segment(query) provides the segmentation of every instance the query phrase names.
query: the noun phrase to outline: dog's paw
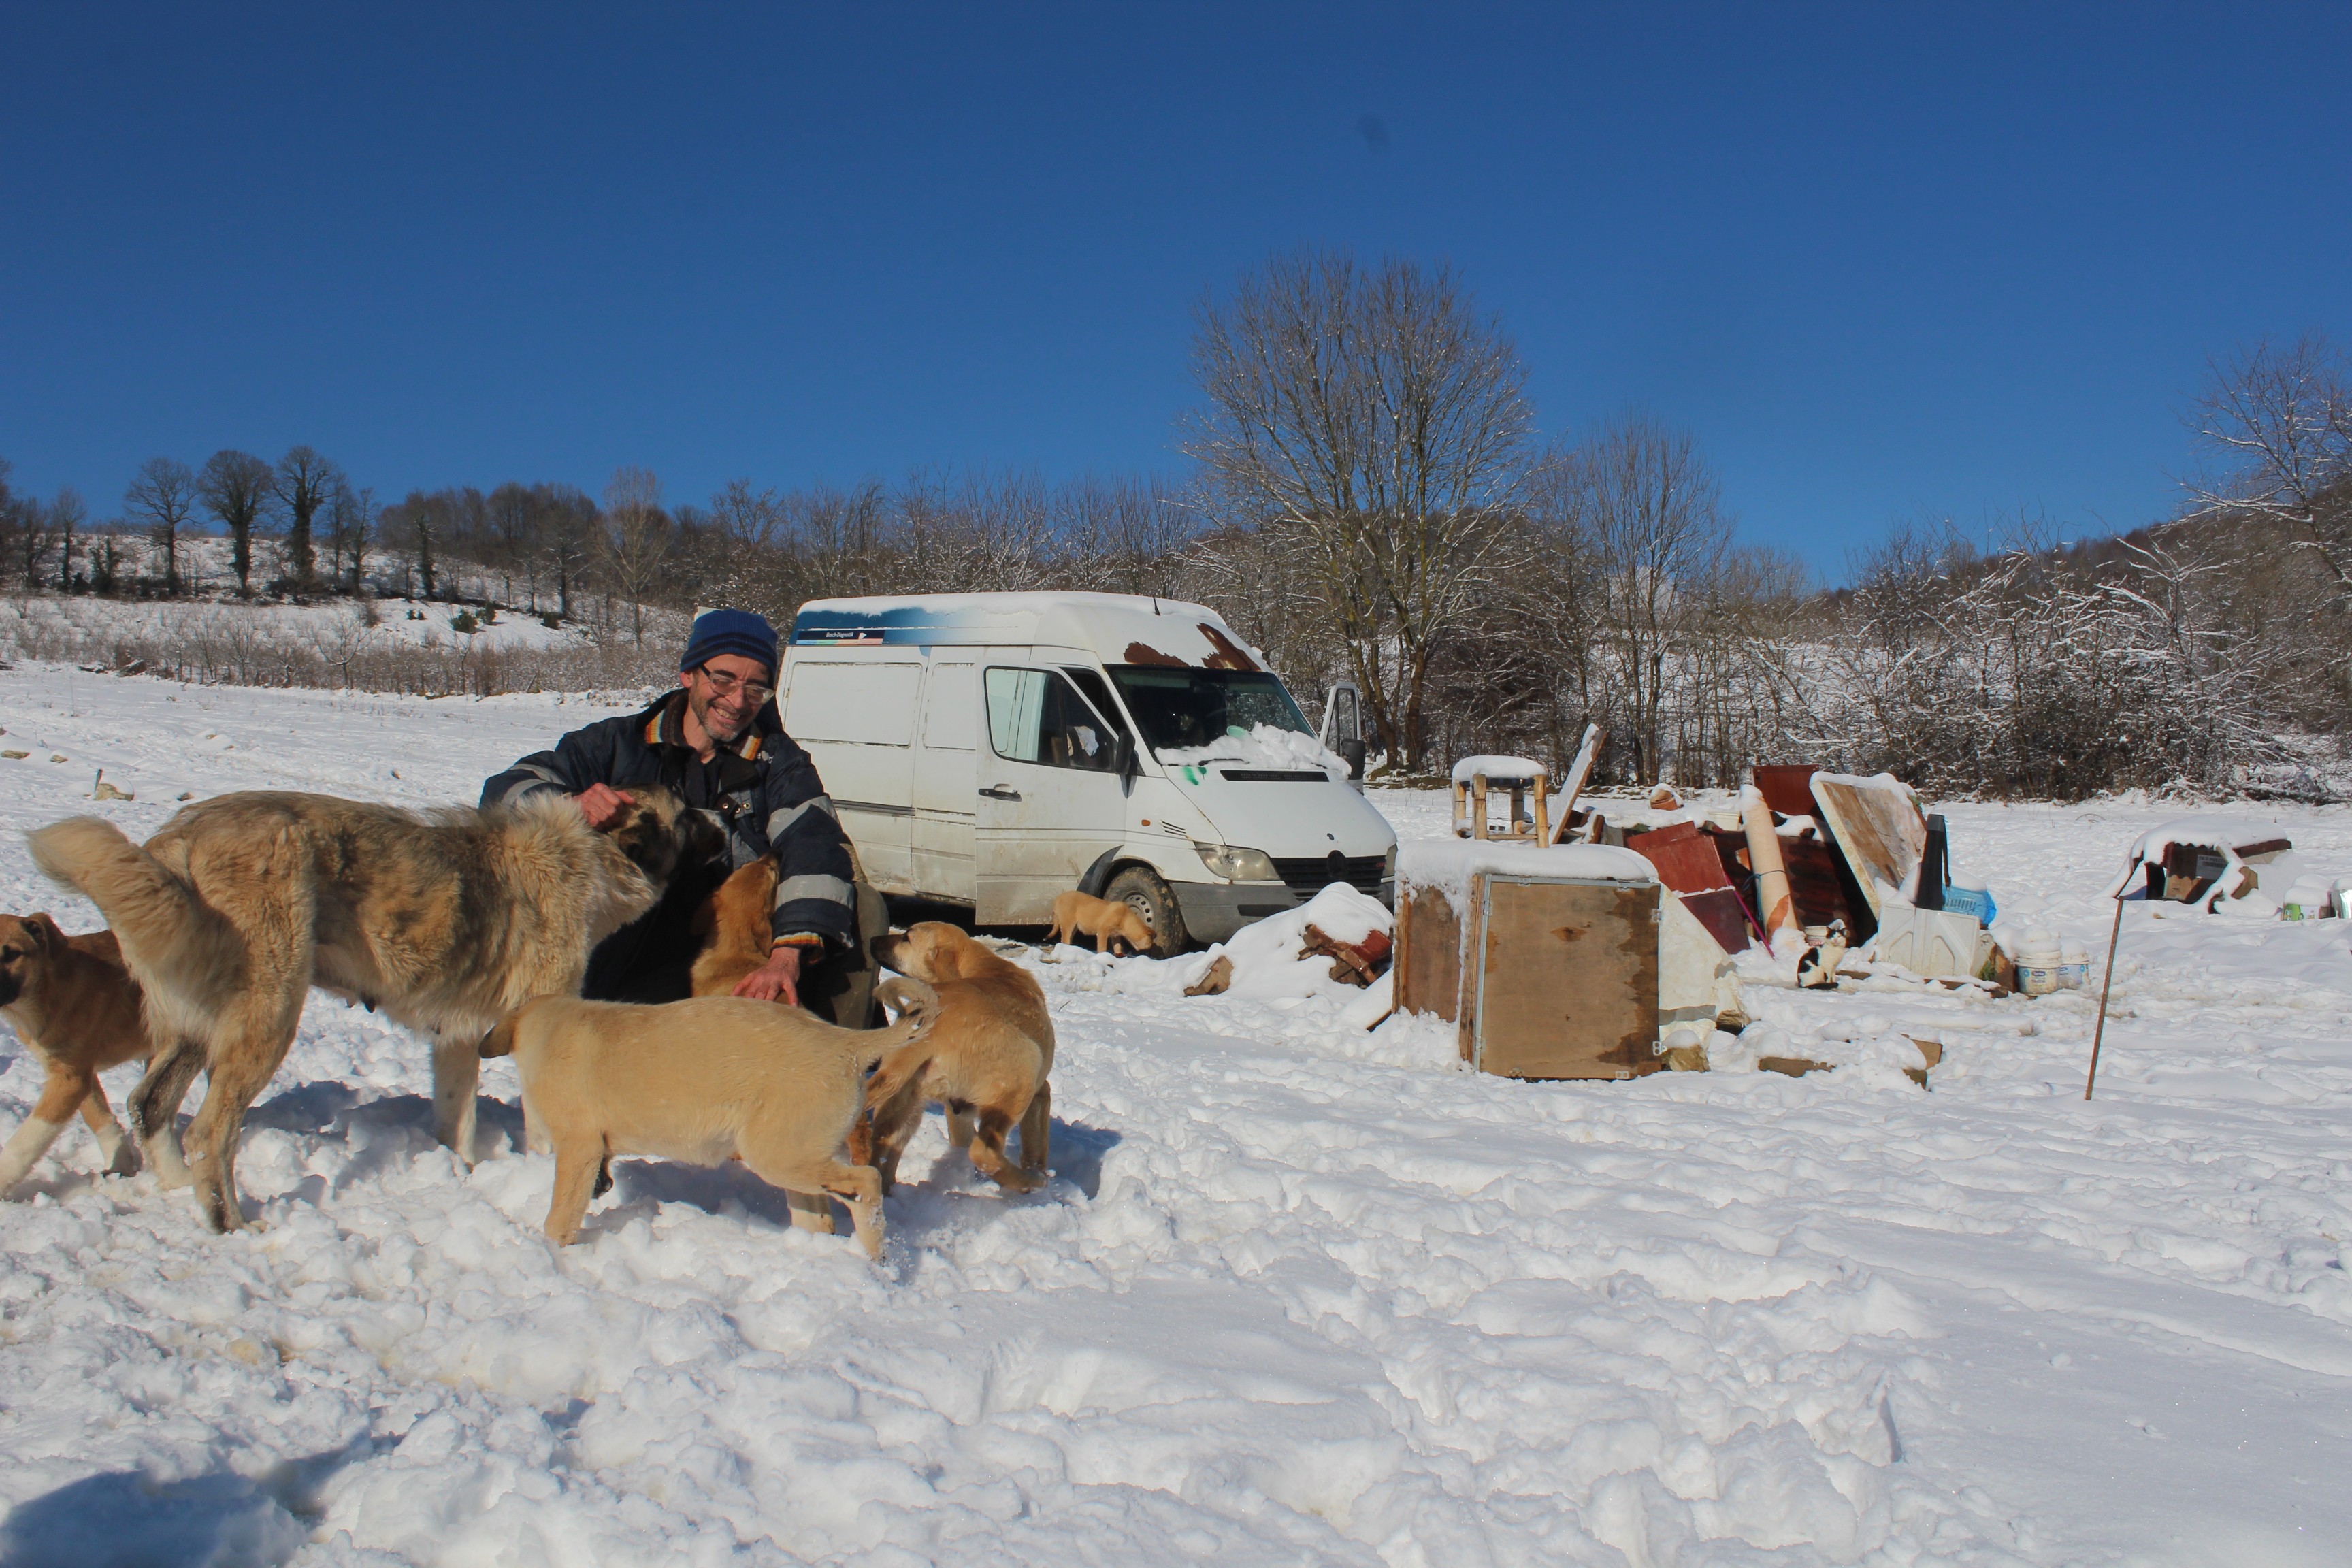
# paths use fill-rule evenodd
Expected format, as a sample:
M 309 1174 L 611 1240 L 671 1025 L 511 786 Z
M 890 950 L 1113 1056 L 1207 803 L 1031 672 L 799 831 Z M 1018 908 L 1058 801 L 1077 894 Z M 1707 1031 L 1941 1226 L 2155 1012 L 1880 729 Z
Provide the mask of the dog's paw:
M 126 1142 L 117 1150 L 103 1173 L 111 1177 L 128 1177 L 137 1174 L 144 1164 L 135 1144 Z

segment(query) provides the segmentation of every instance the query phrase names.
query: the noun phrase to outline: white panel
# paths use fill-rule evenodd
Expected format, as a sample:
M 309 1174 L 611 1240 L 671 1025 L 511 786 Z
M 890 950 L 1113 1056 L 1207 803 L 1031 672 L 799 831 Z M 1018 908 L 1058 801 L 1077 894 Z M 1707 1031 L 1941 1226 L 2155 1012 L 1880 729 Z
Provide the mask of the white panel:
M 784 728 L 796 740 L 905 746 L 912 743 L 920 665 L 912 661 L 795 661 L 784 709 Z
M 925 699 L 923 742 L 927 749 L 974 750 L 978 732 L 975 718 L 977 694 L 974 682 L 974 665 L 968 663 L 940 663 L 933 666 Z

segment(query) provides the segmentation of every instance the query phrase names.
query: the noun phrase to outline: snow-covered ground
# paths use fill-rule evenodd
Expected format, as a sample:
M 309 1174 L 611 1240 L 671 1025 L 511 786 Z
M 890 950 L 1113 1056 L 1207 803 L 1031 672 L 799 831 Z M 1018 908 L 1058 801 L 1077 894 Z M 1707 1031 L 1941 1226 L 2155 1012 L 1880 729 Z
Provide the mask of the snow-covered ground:
M 908 1157 L 878 1271 L 848 1241 L 790 1230 L 782 1199 L 744 1174 L 625 1162 L 580 1246 L 557 1255 L 539 1237 L 552 1168 L 521 1152 L 510 1068 L 488 1065 L 484 1123 L 507 1147 L 469 1173 L 432 1143 L 425 1049 L 373 1015 L 321 999 L 251 1124 L 241 1173 L 269 1228 L 221 1239 L 146 1177 L 104 1180 L 79 1127 L 0 1211 L 0 1563 L 2338 1563 L 2352 1559 L 2352 1296 L 2344 1268 L 2352 1205 L 2352 931 L 2136 911 L 2128 918 L 2097 1101 L 2080 1099 L 2094 998 L 1972 1002 L 1884 979 L 1830 996 L 1751 985 L 1760 1037 L 1791 1056 L 1899 1030 L 1944 1042 L 1932 1094 L 1859 1068 L 1796 1080 L 1747 1070 L 1535 1087 L 1461 1073 L 1442 1028 L 1344 1026 L 1342 990 L 1301 999 L 1182 998 L 1172 965 L 1075 954 L 1039 966 L 1057 1018 L 1055 1183 L 1008 1203 L 946 1153 L 935 1117 Z M 22 667 L 1 677 L 0 807 L 0 906 L 95 919 L 33 875 L 16 830 L 85 809 L 152 832 L 183 792 L 290 786 L 420 804 L 472 799 L 483 775 L 604 710 L 547 697 L 436 701 L 212 689 Z M 2105 951 L 2105 886 L 2130 839 L 2177 807 L 1950 807 L 1956 865 L 1989 876 L 2003 905 Z M 2352 811 L 2238 807 L 2283 826 L 2319 870 L 2352 872 Z M 24 1114 L 38 1074 L 0 1034 L 0 1125 Z M 1445 832 L 1443 796 L 1373 794 L 1408 837 Z M 96 767 L 137 801 L 92 805 Z

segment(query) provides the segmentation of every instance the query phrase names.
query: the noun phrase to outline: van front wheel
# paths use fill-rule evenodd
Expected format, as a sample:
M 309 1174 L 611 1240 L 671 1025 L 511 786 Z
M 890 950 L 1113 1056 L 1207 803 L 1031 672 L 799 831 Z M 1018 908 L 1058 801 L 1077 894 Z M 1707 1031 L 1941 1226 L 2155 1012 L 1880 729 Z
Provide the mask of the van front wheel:
M 1129 866 L 1112 878 L 1103 894 L 1110 901 L 1127 903 L 1135 909 L 1154 933 L 1156 952 L 1162 957 L 1172 956 L 1184 949 L 1189 940 L 1181 909 L 1167 883 L 1148 867 Z

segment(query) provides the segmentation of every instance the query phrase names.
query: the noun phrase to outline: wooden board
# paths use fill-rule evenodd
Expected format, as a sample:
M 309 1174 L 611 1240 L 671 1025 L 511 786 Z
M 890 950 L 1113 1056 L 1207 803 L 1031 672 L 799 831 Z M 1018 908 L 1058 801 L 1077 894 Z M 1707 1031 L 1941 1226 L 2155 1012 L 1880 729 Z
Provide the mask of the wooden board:
M 1738 893 L 1728 887 L 1710 890 L 1679 895 L 1684 905 L 1729 954 L 1742 952 L 1753 944 L 1752 927 Z
M 1624 846 L 1647 858 L 1657 869 L 1661 881 L 1677 893 L 1703 892 L 1728 887 L 1717 848 L 1694 824 L 1676 824 L 1639 835 L 1628 835 Z
M 1820 770 L 1814 764 L 1800 765 L 1759 765 L 1753 769 L 1755 785 L 1769 809 L 1783 816 L 1811 816 L 1814 812 L 1814 804 L 1810 786 L 1811 777 Z
M 1753 874 L 1748 865 L 1748 841 L 1744 830 L 1726 830 L 1711 827 L 1705 829 L 1705 835 L 1713 844 L 1724 874 L 1725 884 L 1738 889 L 1746 898 Z
M 1818 816 L 1850 868 L 1854 887 L 1867 906 L 1874 925 L 1880 905 L 1877 884 L 1882 881 L 1900 889 L 1921 860 L 1927 837 L 1926 816 L 1909 792 L 1889 779 L 1885 784 L 1818 773 L 1810 784 Z
M 1588 781 L 1607 732 L 1599 724 L 1588 724 L 1557 800 L 1557 826 L 1551 837 L 1553 845 L 1566 842 L 1577 799 Z
M 1393 965 L 1396 1006 L 1400 1012 L 1430 1014 L 1452 1022 L 1459 1017 L 1461 926 L 1454 907 L 1438 888 L 1412 889 L 1399 903 Z
M 1794 837 L 1783 835 L 1779 841 L 1790 887 L 1790 896 L 1800 926 L 1826 925 L 1834 921 L 1845 921 L 1850 935 L 1857 925 L 1842 884 L 1841 868 L 1830 847 L 1818 837 Z
M 1655 886 L 1538 880 L 1481 874 L 1473 883 L 1478 918 L 1471 947 L 1475 990 L 1462 1024 L 1473 1064 L 1485 1072 L 1524 1079 L 1627 1079 L 1655 1071 L 1659 981 L 1659 890 Z

